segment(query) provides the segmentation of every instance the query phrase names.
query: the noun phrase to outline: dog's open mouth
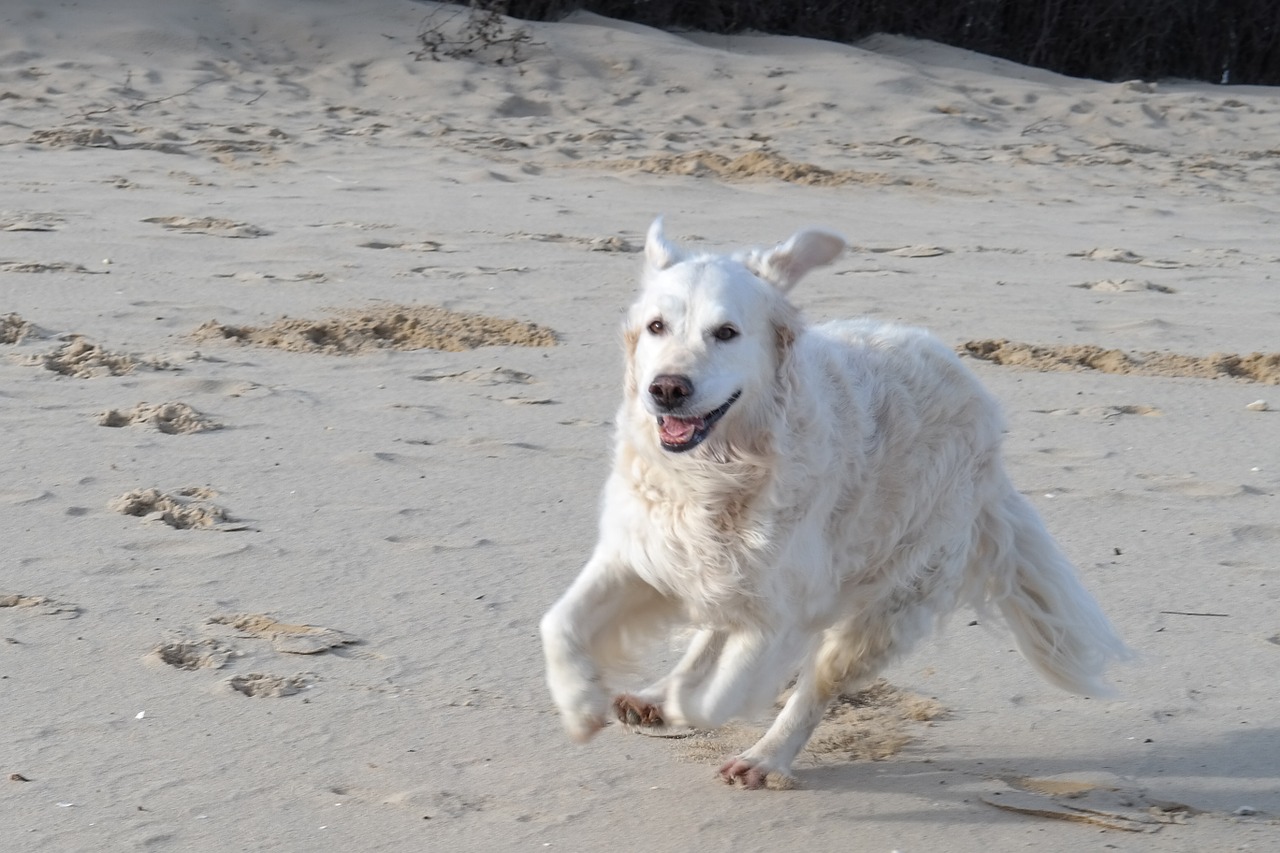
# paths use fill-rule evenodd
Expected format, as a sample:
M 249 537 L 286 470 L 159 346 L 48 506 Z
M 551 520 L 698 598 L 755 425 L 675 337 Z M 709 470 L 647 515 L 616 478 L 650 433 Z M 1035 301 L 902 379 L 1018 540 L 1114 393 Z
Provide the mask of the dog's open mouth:
M 688 451 L 699 445 L 709 434 L 714 425 L 725 415 L 740 395 L 740 391 L 734 393 L 725 403 L 716 409 L 702 416 L 689 418 L 670 415 L 660 415 L 657 419 L 660 442 L 663 448 L 672 452 L 683 452 Z

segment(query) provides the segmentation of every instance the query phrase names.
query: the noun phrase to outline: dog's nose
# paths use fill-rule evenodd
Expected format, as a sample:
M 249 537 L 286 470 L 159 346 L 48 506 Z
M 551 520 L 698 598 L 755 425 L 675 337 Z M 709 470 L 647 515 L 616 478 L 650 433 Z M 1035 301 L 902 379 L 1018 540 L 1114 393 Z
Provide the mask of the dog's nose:
M 651 396 L 659 407 L 665 410 L 671 410 L 679 407 L 693 394 L 694 388 L 688 377 L 680 375 L 659 375 L 653 380 L 648 389 Z

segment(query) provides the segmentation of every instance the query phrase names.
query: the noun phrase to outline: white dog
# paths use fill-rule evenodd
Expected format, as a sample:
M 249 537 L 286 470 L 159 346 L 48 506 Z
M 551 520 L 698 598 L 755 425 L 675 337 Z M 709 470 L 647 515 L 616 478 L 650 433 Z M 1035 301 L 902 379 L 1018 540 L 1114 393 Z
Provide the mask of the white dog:
M 571 737 L 584 741 L 605 725 L 610 712 L 631 725 L 712 727 L 768 707 L 792 678 L 796 687 L 765 736 L 719 769 L 722 779 L 758 788 L 770 773 L 787 774 L 835 695 L 862 686 L 960 604 L 998 606 L 1028 661 L 1049 681 L 1077 694 L 1104 695 L 1103 671 L 1128 652 L 1027 501 L 1011 486 L 1000 457 L 1002 421 L 996 402 L 947 347 L 921 330 L 862 319 L 805 327 L 785 295 L 811 268 L 828 264 L 844 250 L 844 240 L 826 231 L 804 230 L 775 248 L 728 256 L 687 253 L 664 238 L 660 218 L 647 233 L 645 286 L 625 325 L 626 372 L 613 467 L 604 494 L 598 545 L 581 574 L 541 622 L 550 691 Z M 674 671 L 636 694 L 611 695 L 609 681 L 648 639 L 679 624 L 697 629 L 688 650 Z

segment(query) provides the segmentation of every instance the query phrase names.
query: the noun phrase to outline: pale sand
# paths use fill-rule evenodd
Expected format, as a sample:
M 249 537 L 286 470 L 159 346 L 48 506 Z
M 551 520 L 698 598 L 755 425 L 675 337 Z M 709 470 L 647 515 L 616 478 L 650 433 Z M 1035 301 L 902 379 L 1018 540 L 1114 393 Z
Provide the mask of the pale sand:
M 796 39 L 667 34 L 587 16 L 530 29 L 522 61 L 413 59 L 430 5 L 396 0 L 137 0 L 97 5 L 11 0 L 0 9 L 0 695 L 0 847 L 7 851 L 835 850 L 900 851 L 1265 850 L 1280 847 L 1280 413 L 1280 388 L 1243 379 L 1107 373 L 1077 362 L 1041 373 L 1033 356 L 1172 353 L 1204 368 L 1206 357 L 1280 351 L 1280 91 L 1173 82 L 1108 84 L 1070 79 L 926 43 L 881 37 L 856 48 Z M 1065 696 L 1038 681 L 1002 634 L 959 614 L 946 633 L 885 674 L 895 689 L 836 709 L 787 791 L 743 792 L 714 782 L 713 765 L 760 721 L 694 739 L 639 738 L 614 726 L 584 748 L 567 743 L 544 690 L 536 623 L 590 551 L 620 382 L 617 322 L 633 291 L 643 230 L 661 212 L 672 235 L 718 249 L 777 241 L 809 223 L 843 231 L 857 248 L 797 289 L 796 300 L 813 320 L 866 313 L 927 325 L 953 346 L 1020 343 L 1023 366 L 969 360 L 1008 408 L 1010 467 L 1143 661 L 1114 673 L 1122 698 L 1107 703 Z M 507 345 L 466 348 L 499 328 Z

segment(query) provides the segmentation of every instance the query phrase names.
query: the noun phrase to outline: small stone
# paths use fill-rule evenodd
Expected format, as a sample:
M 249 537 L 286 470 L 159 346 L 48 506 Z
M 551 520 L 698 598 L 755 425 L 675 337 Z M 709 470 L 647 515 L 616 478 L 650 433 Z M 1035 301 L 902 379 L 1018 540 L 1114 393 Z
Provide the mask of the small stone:
M 1269 404 L 1264 400 L 1260 399 L 1246 405 L 1245 408 L 1250 411 L 1262 412 L 1269 411 Z

